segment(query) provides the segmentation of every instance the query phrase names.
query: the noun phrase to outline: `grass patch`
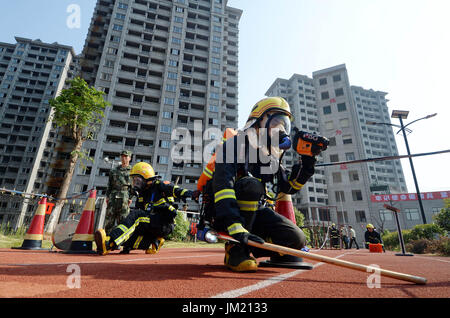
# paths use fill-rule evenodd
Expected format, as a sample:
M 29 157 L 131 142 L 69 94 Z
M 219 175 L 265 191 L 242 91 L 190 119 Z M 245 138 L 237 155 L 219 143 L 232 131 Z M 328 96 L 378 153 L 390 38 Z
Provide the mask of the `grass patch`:
M 164 244 L 163 248 L 223 248 L 225 244 L 221 243 L 212 244 L 200 241 L 194 242 L 183 242 L 171 241 L 167 240 Z M 21 247 L 24 240 L 23 235 L 5 235 L 0 233 L 0 248 L 6 248 L 8 249 L 14 247 Z M 53 245 L 51 240 L 42 240 L 42 248 L 46 248 L 50 249 Z M 96 249 L 95 241 L 93 243 L 93 248 Z
M 4 248 L 21 247 L 23 243 L 24 239 L 22 235 L 8 235 L 0 234 L 0 248 Z M 51 248 L 52 244 L 52 242 L 48 240 L 43 240 L 42 243 L 42 248 Z

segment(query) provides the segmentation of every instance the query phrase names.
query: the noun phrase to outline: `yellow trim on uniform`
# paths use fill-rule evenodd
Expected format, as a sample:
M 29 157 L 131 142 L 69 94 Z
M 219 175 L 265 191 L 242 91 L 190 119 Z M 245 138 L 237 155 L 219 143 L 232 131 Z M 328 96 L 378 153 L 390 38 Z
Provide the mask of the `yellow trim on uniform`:
M 215 193 L 215 203 L 219 202 L 220 200 L 227 199 L 236 199 L 235 191 L 232 189 L 225 189 Z
M 141 223 L 150 223 L 150 218 L 148 217 L 139 217 L 135 222 L 130 228 L 126 228 L 124 225 L 120 225 L 118 226 L 124 233 L 121 235 L 116 239 L 113 241 L 117 244 L 115 245 L 120 245 L 125 241 L 129 239 L 129 238 L 132 234 L 137 226 Z
M 243 225 L 239 223 L 235 223 L 231 225 L 227 228 L 228 233 L 231 235 L 237 234 L 240 233 L 248 233 L 248 231 L 242 226 Z
M 138 249 L 138 247 L 141 242 L 143 238 L 143 236 L 138 236 L 138 237 L 135 242 L 133 246 L 133 249 Z
M 163 198 L 159 200 L 152 205 L 154 206 L 158 206 L 162 204 L 166 203 L 166 200 Z
M 179 188 L 179 186 L 175 185 L 173 188 L 172 196 L 175 197 L 176 197 L 175 192 L 175 190 Z
M 259 201 L 251 201 L 237 200 L 240 210 L 245 211 L 257 211 L 259 206 Z
M 299 190 L 305 185 L 303 185 L 299 183 L 295 180 L 293 181 L 289 181 L 289 183 L 293 189 L 298 190 Z

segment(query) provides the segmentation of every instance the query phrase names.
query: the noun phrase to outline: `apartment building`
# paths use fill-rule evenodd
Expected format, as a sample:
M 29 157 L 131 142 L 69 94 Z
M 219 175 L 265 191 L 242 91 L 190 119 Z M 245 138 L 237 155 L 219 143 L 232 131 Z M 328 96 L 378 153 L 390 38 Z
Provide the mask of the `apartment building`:
M 227 6 L 227 0 L 200 0 L 196 1 L 170 0 L 101 0 L 97 3 L 80 62 L 80 74 L 88 83 L 105 92 L 112 106 L 106 110 L 105 119 L 94 140 L 86 142 L 84 146 L 94 159 L 94 163 L 88 162 L 85 168 L 77 167 L 69 192 L 77 193 L 95 186 L 101 195 L 106 188 L 110 168 L 120 163 L 120 153 L 124 148 L 133 152 L 133 163 L 144 161 L 150 163 L 158 174 L 167 180 L 177 181 L 180 186 L 193 189 L 205 163 L 201 160 L 174 163 L 171 159 L 171 149 L 175 143 L 171 134 L 177 128 L 186 128 L 197 142 L 191 147 L 196 155 L 201 154 L 205 143 L 201 137 L 208 128 L 214 127 L 223 131 L 228 127 L 237 128 L 238 118 L 238 64 L 239 22 L 242 11 Z M 218 138 L 222 136 L 208 136 Z
M 28 193 L 39 192 L 41 188 L 42 169 L 46 167 L 46 161 L 50 159 L 51 155 L 46 149 L 52 125 L 50 120 L 51 108 L 48 101 L 57 96 L 63 87 L 70 72 L 71 64 L 75 54 L 72 47 L 55 43 L 45 43 L 39 40 L 34 40 L 16 37 L 16 44 L 0 43 L 0 188 L 11 189 Z M 21 197 L 0 197 L 0 223 L 17 221 L 17 211 L 22 211 L 21 216 L 25 216 L 28 209 Z
M 316 104 L 316 97 L 314 83 L 313 79 L 303 75 L 295 74 L 289 79 L 278 79 L 274 82 L 266 93 L 266 96 L 282 96 L 288 101 L 295 119 L 293 126 L 301 130 L 320 134 L 319 119 Z M 328 212 L 328 193 L 324 168 L 317 168 L 315 174 L 303 189 L 293 196 L 293 202 L 298 209 L 311 219 Z M 284 157 L 284 163 L 287 167 L 291 167 L 298 160 L 299 156 L 293 149 L 287 151 Z M 322 155 L 319 155 L 319 161 L 323 161 Z
M 266 93 L 267 96 L 282 96 L 289 102 L 295 117 L 295 124 L 299 129 L 318 133 L 330 139 L 330 147 L 318 158 L 318 162 L 336 162 L 383 156 L 398 155 L 395 140 L 390 122 L 387 105 L 386 93 L 351 85 L 345 64 L 313 72 L 312 78 L 304 75 L 295 74 L 288 80 L 277 78 Z M 388 186 L 392 194 L 407 192 L 402 169 L 399 161 L 382 161 L 384 162 L 349 165 L 340 165 L 317 169 L 316 174 L 293 199 L 295 206 L 305 214 L 307 221 L 311 224 L 327 223 L 350 224 L 359 227 L 380 218 L 380 209 L 371 202 L 371 187 L 379 185 Z M 290 167 L 298 156 L 291 152 L 286 155 L 285 164 Z

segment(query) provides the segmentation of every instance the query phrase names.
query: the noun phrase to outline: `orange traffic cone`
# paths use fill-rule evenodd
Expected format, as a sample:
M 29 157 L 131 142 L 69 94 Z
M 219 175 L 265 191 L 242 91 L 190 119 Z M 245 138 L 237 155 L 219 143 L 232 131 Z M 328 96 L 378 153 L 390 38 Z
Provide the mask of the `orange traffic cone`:
M 295 225 L 296 223 L 295 214 L 292 201 L 291 195 L 280 193 L 279 196 L 278 200 L 276 201 L 275 210 L 278 213 L 284 216 L 294 223 Z
M 37 210 L 34 216 L 31 224 L 26 234 L 25 235 L 24 240 L 21 247 L 17 247 L 12 249 L 36 250 L 50 250 L 42 248 L 42 244 L 46 212 L 47 208 L 47 198 L 43 197 L 39 203 Z
M 94 234 L 95 212 L 96 190 L 91 190 L 89 197 L 85 205 L 82 215 L 75 232 L 71 243 L 70 248 L 66 253 L 76 254 L 81 253 L 83 254 L 88 253 L 97 253 L 91 249 L 93 248 L 92 243 L 94 240 Z
M 313 269 L 313 265 L 309 263 L 303 262 L 302 258 L 290 255 L 280 255 L 278 256 L 271 256 L 270 260 L 264 261 L 259 263 L 259 266 L 266 267 L 278 267 L 309 270 Z M 277 200 L 275 207 L 276 212 L 282 215 L 288 219 L 296 225 L 295 214 L 291 195 L 280 193 Z

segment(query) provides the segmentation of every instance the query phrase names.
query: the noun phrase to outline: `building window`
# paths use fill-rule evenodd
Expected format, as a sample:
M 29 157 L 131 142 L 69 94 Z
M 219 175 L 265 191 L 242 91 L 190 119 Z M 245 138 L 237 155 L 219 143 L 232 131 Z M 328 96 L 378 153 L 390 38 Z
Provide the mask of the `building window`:
M 359 210 L 355 211 L 356 222 L 357 221 L 359 223 L 365 223 L 367 222 L 366 218 L 365 211 L 361 210 Z
M 343 96 L 344 94 L 344 92 L 343 88 L 337 88 L 339 89 L 335 89 L 335 93 L 336 97 Z
M 172 72 L 168 72 L 168 78 L 171 79 L 177 79 L 177 73 Z
M 175 44 L 181 44 L 181 39 L 179 38 L 174 37 L 173 39 L 172 37 L 172 43 Z
M 381 209 L 380 211 L 379 209 L 379 213 L 381 221 L 391 221 L 393 220 L 392 216 L 392 212 L 388 210 Z
M 329 130 L 334 129 L 334 126 L 333 121 L 328 121 L 326 122 L 325 123 L 325 129 Z
M 344 135 L 343 138 L 343 144 L 352 144 L 352 139 L 351 135 Z
M 340 123 L 340 127 L 343 128 L 348 128 L 349 126 L 349 120 L 348 118 L 344 118 L 339 120 Z
M 335 196 L 336 202 L 345 202 L 345 196 L 344 191 L 335 191 Z
M 117 31 L 121 31 L 123 30 L 123 26 L 121 25 L 114 24 L 113 26 L 113 30 Z
M 164 98 L 164 103 L 168 105 L 174 105 L 175 103 L 175 99 L 173 98 Z
M 346 104 L 344 103 L 341 103 L 337 104 L 338 113 L 339 112 L 346 111 Z
M 160 143 L 160 147 L 165 149 L 169 149 L 170 147 L 170 141 L 166 140 L 161 140 Z
M 332 173 L 333 183 L 341 183 L 342 181 L 342 176 L 340 172 L 334 172 Z
M 326 100 L 329 99 L 329 92 L 327 91 L 321 93 L 321 98 L 322 100 Z
M 169 133 L 171 132 L 171 128 L 170 126 L 162 125 L 161 124 L 160 132 L 165 133 Z
M 324 115 L 331 114 L 331 106 L 327 106 L 323 107 L 323 113 Z
M 348 174 L 348 176 L 350 180 L 350 182 L 355 181 L 359 181 L 359 178 L 358 171 L 349 171 Z
M 323 78 L 319 79 L 319 85 L 326 85 L 327 83 L 327 78 Z
M 361 190 L 352 190 L 352 195 L 353 201 L 362 201 L 363 199 L 363 198 Z
M 405 209 L 405 212 L 407 220 L 419 220 L 419 214 L 418 209 Z
M 158 156 L 158 163 L 161 164 L 168 164 L 168 157 L 164 156 Z
M 341 81 L 341 75 L 339 74 L 335 75 L 333 77 L 333 82 L 336 82 Z
M 339 155 L 337 154 L 334 154 L 330 155 L 330 162 L 339 162 Z

